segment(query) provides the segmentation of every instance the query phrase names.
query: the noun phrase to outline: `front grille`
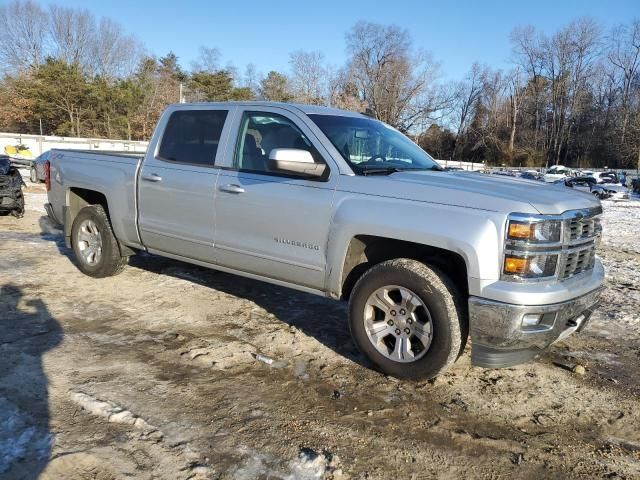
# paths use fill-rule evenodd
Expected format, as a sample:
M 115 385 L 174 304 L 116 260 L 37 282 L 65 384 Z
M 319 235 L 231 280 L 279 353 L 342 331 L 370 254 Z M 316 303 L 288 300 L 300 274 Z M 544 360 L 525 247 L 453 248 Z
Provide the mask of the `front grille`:
M 593 268 L 595 261 L 595 244 L 591 244 L 586 247 L 575 250 L 571 250 L 561 256 L 561 264 L 559 270 L 559 279 L 563 280 Z
M 588 217 L 584 217 L 577 217 L 570 220 L 569 228 L 570 232 L 570 240 L 573 241 L 593 238 L 599 233 L 600 227 L 600 218 L 595 216 Z
M 596 247 L 598 242 L 598 238 L 601 234 L 601 220 L 602 208 L 593 208 L 595 209 L 577 211 L 573 213 L 569 212 L 570 216 L 565 222 L 565 227 L 567 232 L 564 237 L 566 242 L 559 260 L 558 276 L 559 280 L 564 280 L 583 272 L 590 270 L 594 267 L 596 254 Z

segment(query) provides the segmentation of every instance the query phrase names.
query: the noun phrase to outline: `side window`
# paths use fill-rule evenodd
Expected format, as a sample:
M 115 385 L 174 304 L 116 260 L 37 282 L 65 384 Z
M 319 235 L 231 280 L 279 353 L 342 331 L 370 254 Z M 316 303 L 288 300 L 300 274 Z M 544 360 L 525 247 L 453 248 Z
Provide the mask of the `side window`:
M 272 113 L 262 112 L 245 112 L 241 121 L 234 159 L 234 167 L 240 170 L 269 173 L 268 164 L 269 155 L 272 150 L 278 148 L 302 149 L 309 151 L 317 162 L 323 162 L 320 155 L 309 140 L 296 125 L 284 116 Z
M 207 166 L 213 166 L 225 120 L 228 112 L 223 110 L 184 110 L 172 113 L 169 119 L 162 138 L 158 156 L 162 159 L 175 162 Z

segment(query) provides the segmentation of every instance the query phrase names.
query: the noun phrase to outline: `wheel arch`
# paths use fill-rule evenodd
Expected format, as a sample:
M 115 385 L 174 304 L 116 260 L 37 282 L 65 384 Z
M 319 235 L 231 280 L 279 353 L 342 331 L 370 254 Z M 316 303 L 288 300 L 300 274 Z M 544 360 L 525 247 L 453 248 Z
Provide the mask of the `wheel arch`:
M 87 206 L 96 205 L 102 206 L 108 219 L 112 224 L 108 201 L 106 195 L 100 191 L 78 187 L 70 187 L 67 191 L 67 195 L 66 204 L 64 210 L 64 227 L 65 243 L 67 247 L 71 247 L 71 231 L 74 220 L 80 211 Z M 123 245 L 118 239 L 118 246 L 122 256 L 128 256 L 136 253 L 131 249 Z
M 339 299 L 348 300 L 357 281 L 368 269 L 380 263 L 397 258 L 407 258 L 419 261 L 436 268 L 449 277 L 459 290 L 460 294 L 467 298 L 469 290 L 467 265 L 463 256 L 456 252 L 437 247 L 414 242 L 373 235 L 354 235 L 349 242 L 342 264 L 339 287 Z

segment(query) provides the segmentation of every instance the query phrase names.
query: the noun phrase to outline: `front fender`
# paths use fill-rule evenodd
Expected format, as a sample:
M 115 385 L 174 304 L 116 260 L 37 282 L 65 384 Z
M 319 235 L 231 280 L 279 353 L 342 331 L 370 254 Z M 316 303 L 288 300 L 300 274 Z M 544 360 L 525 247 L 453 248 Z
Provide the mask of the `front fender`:
M 378 197 L 367 195 L 346 195 L 336 201 L 336 208 L 330 232 L 327 251 L 329 269 L 327 275 L 327 291 L 331 297 L 339 298 L 342 290 L 342 275 L 348 248 L 352 239 L 358 235 L 368 235 L 411 242 L 443 249 L 456 253 L 464 258 L 469 278 L 490 280 L 499 278 L 499 261 L 505 217 L 501 213 L 483 210 L 407 200 Z

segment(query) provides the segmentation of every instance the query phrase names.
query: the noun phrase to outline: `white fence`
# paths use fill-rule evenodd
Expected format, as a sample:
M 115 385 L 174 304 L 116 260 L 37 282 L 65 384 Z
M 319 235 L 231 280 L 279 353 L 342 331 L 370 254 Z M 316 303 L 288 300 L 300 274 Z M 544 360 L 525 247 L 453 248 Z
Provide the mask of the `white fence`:
M 106 151 L 120 151 L 145 152 L 149 142 L 139 141 L 70 137 L 64 137 L 33 135 L 25 135 L 13 133 L 0 133 L 0 153 L 4 153 L 5 146 L 14 146 L 19 144 L 26 145 L 34 158 L 44 152 L 53 148 Z
M 437 159 L 436 161 L 444 168 L 460 168 L 464 170 L 471 171 L 479 171 L 485 169 L 485 164 L 483 163 L 466 162 L 462 161 L 448 160 Z

